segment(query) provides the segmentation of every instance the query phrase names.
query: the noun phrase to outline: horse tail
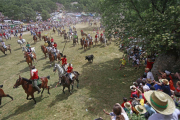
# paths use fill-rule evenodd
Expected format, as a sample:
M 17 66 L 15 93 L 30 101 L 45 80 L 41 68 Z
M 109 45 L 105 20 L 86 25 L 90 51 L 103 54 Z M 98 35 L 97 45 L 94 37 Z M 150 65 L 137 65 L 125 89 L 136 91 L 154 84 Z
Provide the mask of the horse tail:
M 50 80 L 50 76 L 45 77 Z

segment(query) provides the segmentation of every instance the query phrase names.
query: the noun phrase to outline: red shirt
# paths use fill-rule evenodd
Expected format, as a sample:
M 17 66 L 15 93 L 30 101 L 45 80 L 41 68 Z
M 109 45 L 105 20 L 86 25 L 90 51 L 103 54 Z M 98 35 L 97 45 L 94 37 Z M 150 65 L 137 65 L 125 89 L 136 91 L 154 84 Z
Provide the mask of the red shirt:
M 99 37 L 97 36 L 99 35 L 95 35 L 95 38 Z
M 80 31 L 83 32 L 83 30 Z
M 31 77 L 32 80 L 40 78 L 38 76 L 38 70 L 36 69 L 34 69 L 30 71 L 33 73 L 32 79 Z
M 174 88 L 173 81 L 171 79 L 169 82 L 169 86 L 171 90 L 175 91 L 175 86 Z
M 2 36 L 1 32 L 0 35 L 1 36 Z
M 7 34 L 3 33 L 4 36 Z
M 57 44 L 52 45 L 56 48 L 57 48 Z
M 37 32 L 40 34 L 41 34 L 41 32 Z
M 54 42 L 54 39 L 52 37 L 51 42 Z
M 73 67 L 68 67 L 67 69 L 67 73 L 71 73 L 73 69 Z
M 147 59 L 147 64 L 146 68 L 149 68 L 151 70 L 154 63 L 155 62 L 149 62 Z
M 67 64 L 67 58 L 63 58 L 61 59 L 62 61 L 62 65 Z
M 101 35 L 100 33 L 101 37 L 103 36 L 102 32 Z

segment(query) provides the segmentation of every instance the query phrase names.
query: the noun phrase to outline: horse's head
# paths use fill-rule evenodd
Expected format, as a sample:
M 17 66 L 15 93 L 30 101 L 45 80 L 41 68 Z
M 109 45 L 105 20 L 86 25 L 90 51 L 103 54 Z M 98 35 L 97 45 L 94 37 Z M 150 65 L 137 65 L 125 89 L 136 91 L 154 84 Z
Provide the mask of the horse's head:
M 54 72 L 56 72 L 57 66 L 57 64 L 55 64 L 53 71 Z
M 15 84 L 14 84 L 13 88 L 16 88 L 20 85 L 22 85 L 22 79 L 20 75 L 19 74 L 19 79 L 17 79 Z

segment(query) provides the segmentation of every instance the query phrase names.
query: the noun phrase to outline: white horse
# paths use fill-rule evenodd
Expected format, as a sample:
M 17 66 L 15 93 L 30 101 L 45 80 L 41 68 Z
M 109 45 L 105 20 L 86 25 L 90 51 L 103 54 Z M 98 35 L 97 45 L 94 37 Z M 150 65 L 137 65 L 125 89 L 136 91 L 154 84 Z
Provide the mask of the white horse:
M 22 52 L 25 52 L 23 51 L 27 52 L 27 49 L 24 45 L 22 48 Z M 36 47 L 31 47 L 31 51 L 35 53 L 36 55 L 35 48 Z
M 26 40 L 24 39 L 20 40 L 17 40 L 17 43 L 21 45 L 20 46 L 21 48 L 23 44 L 24 45 L 26 42 Z

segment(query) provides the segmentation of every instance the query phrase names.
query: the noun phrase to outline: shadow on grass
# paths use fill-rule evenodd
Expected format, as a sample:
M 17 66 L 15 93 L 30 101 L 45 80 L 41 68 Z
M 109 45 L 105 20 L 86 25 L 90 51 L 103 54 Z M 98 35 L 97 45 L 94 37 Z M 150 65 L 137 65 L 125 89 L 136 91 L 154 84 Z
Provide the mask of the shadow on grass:
M 29 71 L 30 71 L 30 69 L 28 65 L 27 67 L 26 67 L 18 72 L 23 73 Z
M 25 113 L 34 108 L 35 107 L 34 102 L 35 101 L 31 100 L 29 102 L 22 105 L 17 106 L 17 108 L 14 113 L 2 118 L 1 120 L 6 120 L 10 118 L 19 114 Z M 38 96 L 40 97 L 35 98 L 38 105 L 38 102 L 42 101 L 43 99 L 48 97 L 50 96 L 44 97 Z
M 8 56 L 3 54 L 4 55 L 0 56 L 0 58 L 2 58 L 6 56 Z
M 17 51 L 23 48 L 18 48 L 13 51 Z
M 17 65 L 22 64 L 20 63 L 26 62 L 26 60 L 22 60 L 18 62 Z
M 123 99 L 123 97 L 125 97 L 129 98 L 130 97 L 130 93 L 129 86 L 133 84 L 131 83 L 134 81 L 143 74 L 143 68 L 138 70 L 136 70 L 132 67 L 128 65 L 126 65 L 124 69 L 123 67 L 121 70 L 118 69 L 120 64 L 118 64 L 119 60 L 119 58 L 115 58 L 115 59 L 105 62 L 97 64 L 95 63 L 88 63 L 88 62 L 82 66 L 83 68 L 80 79 L 80 83 L 81 87 L 88 89 L 89 92 L 88 95 L 91 99 L 86 101 L 86 106 L 89 112 L 89 113 L 97 115 L 102 112 L 102 110 L 106 108 L 111 109 L 114 104 L 118 102 L 121 103 Z

